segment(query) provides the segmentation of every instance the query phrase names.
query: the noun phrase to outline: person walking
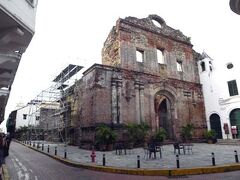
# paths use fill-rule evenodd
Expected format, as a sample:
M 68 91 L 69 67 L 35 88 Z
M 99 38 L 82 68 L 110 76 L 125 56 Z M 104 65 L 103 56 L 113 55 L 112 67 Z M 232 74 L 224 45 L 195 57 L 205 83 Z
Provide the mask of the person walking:
M 4 163 L 5 155 L 4 151 L 5 147 L 4 133 L 0 133 L 0 180 L 3 178 L 1 178 L 2 176 L 2 164 Z

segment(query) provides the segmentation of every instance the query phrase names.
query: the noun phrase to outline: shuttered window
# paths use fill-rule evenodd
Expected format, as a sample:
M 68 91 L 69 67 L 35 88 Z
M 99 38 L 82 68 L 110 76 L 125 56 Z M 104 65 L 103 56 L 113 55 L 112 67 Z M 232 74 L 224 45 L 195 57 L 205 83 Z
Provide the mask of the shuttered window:
M 231 80 L 233 81 L 228 81 L 228 87 L 230 96 L 238 95 L 238 90 L 236 80 Z

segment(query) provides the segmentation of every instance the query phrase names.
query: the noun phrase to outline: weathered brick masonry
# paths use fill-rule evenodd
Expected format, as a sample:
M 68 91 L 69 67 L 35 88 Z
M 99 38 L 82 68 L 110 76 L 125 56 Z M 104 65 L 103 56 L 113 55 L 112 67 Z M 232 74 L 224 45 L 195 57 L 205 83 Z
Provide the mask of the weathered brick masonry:
M 194 136 L 196 138 L 202 137 L 206 124 L 204 112 L 204 106 L 201 87 L 198 74 L 197 65 L 197 53 L 192 49 L 192 45 L 189 38 L 185 36 L 180 31 L 167 26 L 164 20 L 160 17 L 156 15 L 150 15 L 148 18 L 140 19 L 133 17 L 128 17 L 124 19 L 119 19 L 111 30 L 102 50 L 102 65 L 95 64 L 84 72 L 82 79 L 76 85 L 78 97 L 79 113 L 78 117 L 80 122 L 78 128 L 81 129 L 81 140 L 92 140 L 94 135 L 93 128 L 98 124 L 104 123 L 116 126 L 130 122 L 140 123 L 142 121 L 148 122 L 154 132 L 160 127 L 164 127 L 167 131 L 170 139 L 179 138 L 182 125 L 189 123 L 193 123 L 195 127 Z M 162 52 L 164 62 L 158 63 L 158 51 Z M 137 62 L 136 51 L 142 54 L 142 62 Z M 157 21 L 162 27 L 155 26 L 152 20 Z

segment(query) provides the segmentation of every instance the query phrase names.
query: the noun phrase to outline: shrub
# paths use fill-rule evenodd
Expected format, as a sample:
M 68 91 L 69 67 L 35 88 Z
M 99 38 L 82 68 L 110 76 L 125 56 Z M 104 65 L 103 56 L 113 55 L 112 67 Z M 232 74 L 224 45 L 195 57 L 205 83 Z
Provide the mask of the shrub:
M 127 129 L 129 137 L 129 141 L 134 142 L 143 142 L 150 128 L 150 126 L 146 123 L 142 122 L 141 124 L 131 123 L 127 124 Z
M 106 145 L 113 144 L 116 140 L 117 135 L 116 134 L 113 130 L 105 125 L 103 125 L 96 128 L 96 144 L 102 145 Z
M 217 135 L 217 134 L 215 130 L 209 130 L 204 133 L 204 137 L 207 139 L 215 139 Z
M 161 127 L 159 129 L 154 136 L 154 140 L 158 142 L 162 142 L 166 139 L 167 133 L 165 129 Z
M 193 128 L 194 128 L 193 124 L 187 124 L 187 125 L 182 127 L 181 135 L 184 141 L 186 141 L 191 139 L 193 134 Z

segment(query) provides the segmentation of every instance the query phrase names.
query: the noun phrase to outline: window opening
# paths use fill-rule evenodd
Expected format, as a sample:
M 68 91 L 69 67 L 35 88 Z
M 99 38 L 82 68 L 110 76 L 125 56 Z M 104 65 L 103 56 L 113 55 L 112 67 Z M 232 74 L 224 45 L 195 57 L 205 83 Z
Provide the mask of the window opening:
M 153 24 L 158 27 L 161 28 L 162 26 L 158 21 L 154 20 L 152 20 Z
M 206 62 L 201 62 L 200 66 L 201 65 L 202 72 L 204 72 L 206 70 L 205 63 Z
M 177 71 L 182 72 L 182 61 L 178 60 L 177 61 Z
M 136 50 L 136 60 L 139 62 L 143 62 L 143 51 L 139 50 Z
M 231 80 L 233 81 L 228 81 L 228 85 L 229 93 L 230 96 L 238 95 L 238 90 L 236 80 Z
M 26 120 L 27 118 L 27 114 L 23 114 L 23 119 Z
M 228 63 L 227 65 L 227 69 L 232 69 L 233 68 L 233 64 L 232 63 Z
M 166 63 L 164 61 L 164 51 L 159 49 L 157 49 L 157 55 L 158 63 L 162 64 Z

